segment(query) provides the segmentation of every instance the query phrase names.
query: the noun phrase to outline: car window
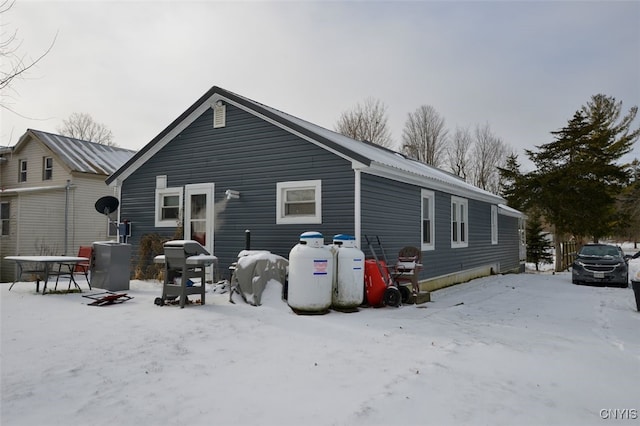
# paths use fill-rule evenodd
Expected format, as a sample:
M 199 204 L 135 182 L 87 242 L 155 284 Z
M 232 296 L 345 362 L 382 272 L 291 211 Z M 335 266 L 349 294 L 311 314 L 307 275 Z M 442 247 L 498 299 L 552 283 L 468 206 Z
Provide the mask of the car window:
M 617 257 L 621 257 L 622 255 L 620 251 L 617 247 L 613 246 L 585 246 L 580 250 L 580 254 L 584 256 L 597 256 L 601 257 L 608 256 Z
M 606 250 L 605 255 L 614 256 L 619 256 L 620 254 L 620 253 L 617 248 L 613 247 L 607 247 Z

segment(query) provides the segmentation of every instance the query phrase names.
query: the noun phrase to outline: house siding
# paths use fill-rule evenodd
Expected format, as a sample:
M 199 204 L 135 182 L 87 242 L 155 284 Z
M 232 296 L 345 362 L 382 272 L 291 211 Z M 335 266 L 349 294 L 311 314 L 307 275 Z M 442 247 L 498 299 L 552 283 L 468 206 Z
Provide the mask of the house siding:
M 389 260 L 393 262 L 402 246 L 421 246 L 422 188 L 432 191 L 435 199 L 434 250 L 424 251 L 420 280 L 459 282 L 471 276 L 502 270 L 518 263 L 518 222 L 499 215 L 499 244 L 492 244 L 491 209 L 505 200 L 464 182 L 444 172 L 411 160 L 397 153 L 339 135 L 264 105 L 214 87 L 167 127 L 126 164 L 106 181 L 121 186 L 121 220 L 131 220 L 135 264 L 141 237 L 156 232 L 164 239 L 181 238 L 174 227 L 155 228 L 155 188 L 157 176 L 166 175 L 166 188 L 183 188 L 191 184 L 213 184 L 217 215 L 215 220 L 214 253 L 220 260 L 220 270 L 225 271 L 244 247 L 246 229 L 251 230 L 251 249 L 264 249 L 286 257 L 302 232 L 314 230 L 323 233 L 327 242 L 336 233 L 352 234 L 356 231 L 355 205 L 359 206 L 358 228 L 362 249 L 370 256 L 365 237 L 380 237 Z M 322 223 L 307 225 L 276 225 L 276 183 L 302 180 L 322 180 Z M 452 194 L 467 200 L 468 246 L 451 248 L 451 208 Z M 220 100 L 226 105 L 226 127 L 214 129 L 211 104 Z M 226 189 L 238 190 L 241 198 L 227 201 L 223 196 Z M 354 188 L 357 176 L 360 187 Z M 357 189 L 360 200 L 354 200 Z
M 100 175 L 75 174 L 72 180 L 74 189 L 70 191 L 69 216 L 69 233 L 67 255 L 76 255 L 80 246 L 92 245 L 94 241 L 104 241 L 115 238 L 108 237 L 107 218 L 104 214 L 99 213 L 95 208 L 95 204 L 97 200 L 105 196 L 114 196 L 113 188 L 108 187 L 104 181 L 105 177 Z
M 1 237 L 0 242 L 0 282 L 13 281 L 15 274 L 15 264 L 2 258 L 12 255 L 76 255 L 80 245 L 90 245 L 95 241 L 103 241 L 107 239 L 107 231 L 106 218 L 95 210 L 94 204 L 100 197 L 113 194 L 113 189 L 106 185 L 105 175 L 85 173 L 70 173 L 57 156 L 37 139 L 30 137 L 20 150 L 4 157 L 9 160 L 0 167 L 0 185 L 8 192 L 0 195 L 1 201 L 10 201 L 10 235 Z M 53 157 L 53 171 L 51 180 L 43 180 L 43 157 Z M 27 182 L 18 182 L 18 164 L 21 159 L 27 159 Z M 66 250 L 65 254 L 65 209 L 68 213 Z M 67 195 L 65 188 L 68 179 L 71 184 Z
M 174 236 L 175 228 L 156 228 L 154 213 L 156 175 L 167 175 L 167 187 L 183 187 L 188 184 L 214 183 L 217 215 L 215 220 L 214 253 L 219 259 L 219 267 L 222 272 L 237 259 L 237 255 L 245 246 L 245 230 L 251 230 L 251 248 L 267 250 L 286 258 L 302 232 L 311 230 L 322 232 L 328 241 L 335 233 L 354 233 L 354 210 L 353 206 L 355 174 L 350 162 L 257 117 L 231 105 L 227 105 L 226 127 L 213 129 L 213 111 L 209 109 L 159 151 L 123 182 L 121 220 L 130 219 L 132 223 L 133 267 L 137 265 L 138 249 L 141 237 L 146 234 L 157 233 L 168 239 Z M 276 225 L 276 182 L 317 179 L 322 180 L 322 224 L 298 225 Z M 227 201 L 223 198 L 226 188 L 240 191 L 240 199 Z
M 451 195 L 435 190 L 435 250 L 423 251 L 423 269 L 420 275 L 421 281 L 432 278 L 485 266 L 499 267 L 499 271 L 519 267 L 519 245 L 516 218 L 499 215 L 499 241 L 497 245 L 491 244 L 491 204 L 468 198 L 468 247 L 451 248 Z M 362 239 L 366 257 L 372 257 L 372 253 L 366 245 L 365 235 L 371 237 L 379 236 L 388 259 L 393 262 L 402 246 L 421 246 L 421 187 L 390 180 L 381 177 L 363 174 L 362 181 Z M 382 253 L 375 245 L 376 255 L 381 257 Z M 432 189 L 424 185 L 424 189 Z

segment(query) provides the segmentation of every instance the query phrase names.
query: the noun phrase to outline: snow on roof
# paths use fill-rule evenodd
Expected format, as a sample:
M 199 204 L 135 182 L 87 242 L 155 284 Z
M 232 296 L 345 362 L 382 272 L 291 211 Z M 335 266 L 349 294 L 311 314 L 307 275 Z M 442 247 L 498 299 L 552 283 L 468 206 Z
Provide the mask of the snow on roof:
M 500 204 L 498 205 L 499 211 L 499 213 L 504 215 L 509 216 L 520 218 L 525 218 L 526 220 L 526 215 L 518 210 L 515 209 L 504 204 Z
M 188 125 L 218 100 L 224 101 L 262 118 L 284 129 L 336 152 L 356 163 L 362 171 L 407 183 L 452 194 L 496 204 L 506 202 L 503 198 L 468 183 L 457 176 L 421 162 L 409 158 L 398 152 L 367 142 L 358 141 L 250 99 L 224 89 L 214 86 L 146 145 L 131 159 L 107 179 L 107 184 L 111 184 L 117 180 L 125 179 L 174 137 L 176 133 Z
M 108 176 L 113 173 L 135 155 L 135 151 L 91 142 L 31 129 L 26 133 L 31 133 L 43 143 L 47 145 L 73 172 L 89 173 Z
M 496 203 L 504 203 L 503 198 L 468 183 L 458 176 L 452 174 L 432 166 L 407 157 L 401 153 L 367 142 L 359 141 L 301 119 L 278 110 L 235 94 L 249 102 L 259 105 L 285 120 L 293 123 L 336 143 L 350 151 L 357 153 L 369 159 L 373 163 L 388 169 L 391 174 L 394 170 L 400 174 L 413 174 L 417 178 L 422 178 L 432 182 L 436 182 L 450 187 L 457 188 L 466 193 L 470 192 Z

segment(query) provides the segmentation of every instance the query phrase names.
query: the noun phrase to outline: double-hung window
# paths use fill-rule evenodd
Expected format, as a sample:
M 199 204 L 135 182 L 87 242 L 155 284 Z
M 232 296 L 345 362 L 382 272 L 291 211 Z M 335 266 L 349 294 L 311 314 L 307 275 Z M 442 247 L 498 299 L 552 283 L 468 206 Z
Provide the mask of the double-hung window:
M 27 160 L 19 160 L 19 172 L 18 181 L 21 182 L 26 182 L 27 180 Z
M 451 244 L 452 248 L 464 247 L 468 247 L 468 200 L 462 198 L 451 196 Z
M 179 224 L 182 205 L 183 192 L 181 187 L 176 188 L 166 188 L 156 189 L 155 223 L 155 227 L 175 227 Z
M 307 181 L 300 181 L 278 182 L 276 185 L 276 224 L 322 224 L 321 180 L 309 180 Z
M 52 180 L 53 162 L 53 158 L 51 157 L 44 157 L 43 160 L 43 180 Z
M 8 236 L 10 232 L 10 202 L 0 202 L 0 235 L 4 236 Z
M 435 222 L 434 218 L 435 206 L 435 197 L 434 192 L 422 189 L 421 194 L 422 199 L 421 204 L 422 215 L 421 232 L 421 250 L 435 250 Z

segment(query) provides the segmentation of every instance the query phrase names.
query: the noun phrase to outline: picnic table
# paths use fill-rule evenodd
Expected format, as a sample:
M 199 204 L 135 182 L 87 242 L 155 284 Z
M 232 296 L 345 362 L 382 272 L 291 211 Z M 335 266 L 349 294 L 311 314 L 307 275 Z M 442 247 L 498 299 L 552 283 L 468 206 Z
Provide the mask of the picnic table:
M 36 292 L 39 292 L 40 276 L 44 283 L 42 294 L 45 295 L 49 277 L 52 276 L 69 275 L 70 279 L 69 288 L 72 281 L 76 288 L 81 291 L 81 288 L 75 280 L 73 272 L 76 264 L 89 261 L 87 257 L 65 256 L 43 256 L 35 255 L 33 256 L 7 256 L 3 259 L 15 262 L 18 268 L 14 280 L 9 289 L 9 292 L 16 282 L 20 281 L 23 274 L 32 274 L 36 275 Z M 52 265 L 59 264 L 58 270 L 52 270 Z M 90 282 L 88 287 L 91 288 Z M 66 269 L 63 272 L 62 268 Z M 35 266 L 28 266 L 33 264 Z

